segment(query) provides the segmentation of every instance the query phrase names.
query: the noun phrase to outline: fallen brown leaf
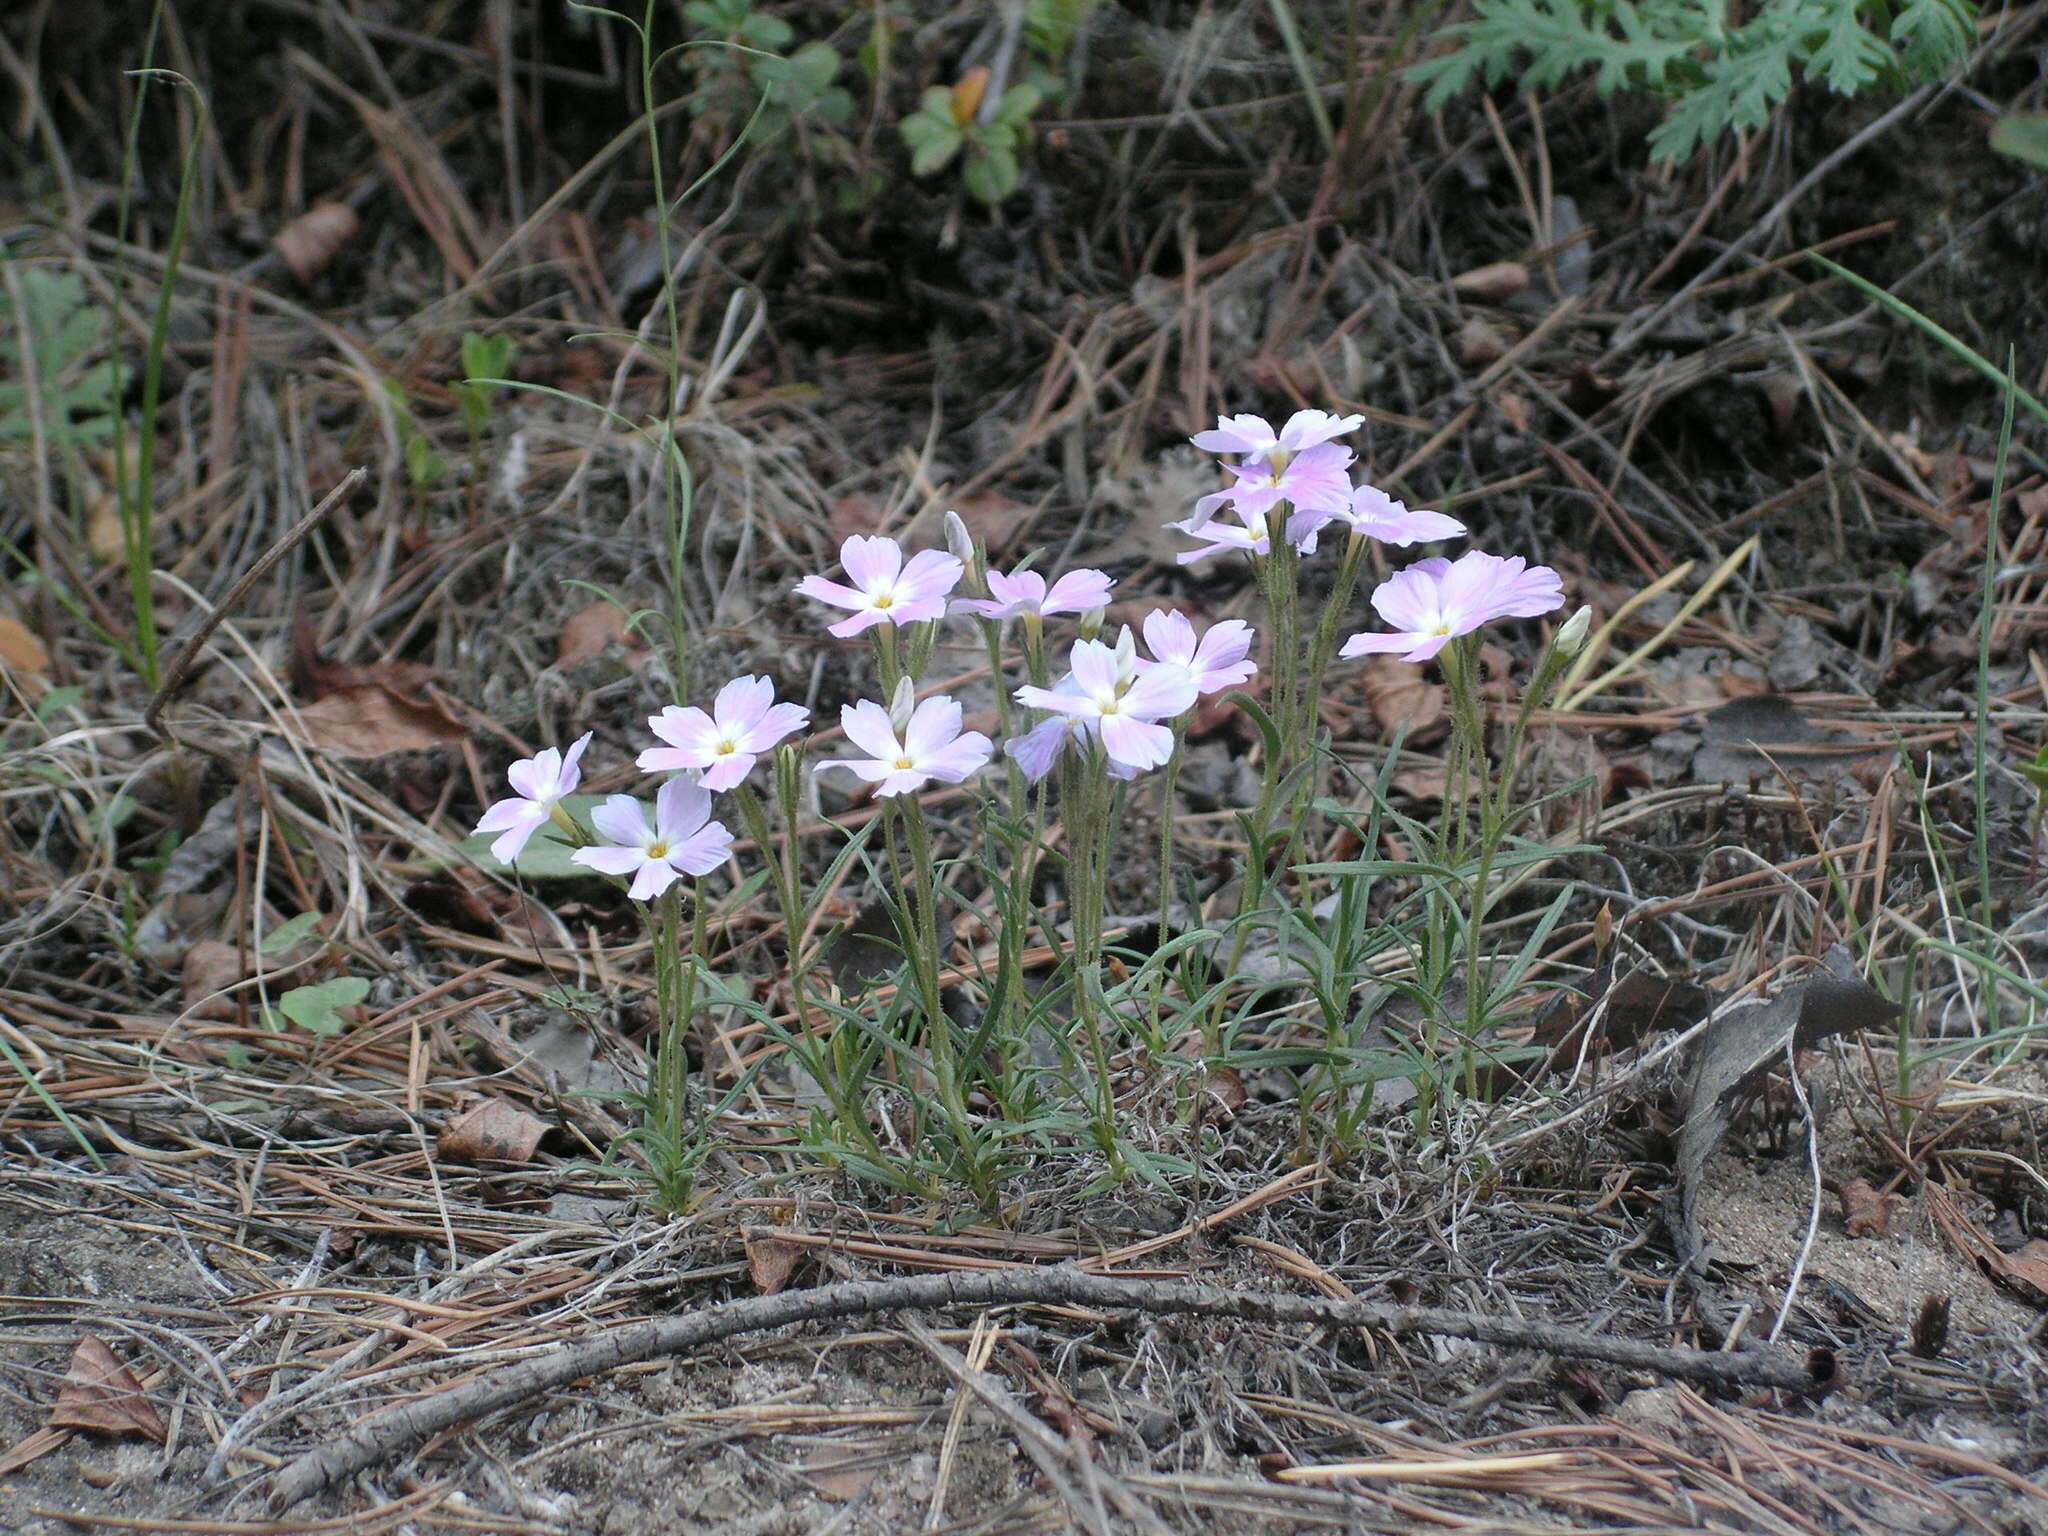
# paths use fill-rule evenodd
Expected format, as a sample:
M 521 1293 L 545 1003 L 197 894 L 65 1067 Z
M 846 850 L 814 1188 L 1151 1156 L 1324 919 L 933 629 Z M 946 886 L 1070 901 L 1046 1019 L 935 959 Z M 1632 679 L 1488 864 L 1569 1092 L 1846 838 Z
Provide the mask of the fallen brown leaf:
M 1526 289 L 1531 281 L 1528 268 L 1520 262 L 1498 262 L 1471 269 L 1455 276 L 1450 281 L 1450 288 L 1462 297 L 1484 303 L 1501 303 Z
M 87 1334 L 76 1347 L 47 1422 L 49 1429 L 82 1430 L 113 1435 L 141 1435 L 163 1444 L 167 1438 L 165 1427 L 138 1379 L 102 1338 Z
M 46 676 L 50 665 L 50 655 L 42 641 L 18 620 L 0 614 L 0 665 L 12 671 L 28 674 L 40 679 Z
M 770 1228 L 750 1227 L 743 1230 L 743 1244 L 752 1280 L 761 1296 L 774 1295 L 784 1289 L 804 1251 L 801 1245 L 787 1241 Z
M 415 704 L 428 703 L 425 690 L 438 678 L 436 670 L 424 664 L 401 660 L 368 664 L 334 662 L 319 652 L 316 625 L 310 615 L 301 610 L 293 624 L 290 672 L 293 691 L 314 703 L 336 692 L 375 685 Z
M 595 659 L 614 643 L 627 653 L 628 663 L 636 669 L 651 658 L 652 652 L 639 634 L 628 627 L 625 614 L 615 603 L 599 600 L 580 609 L 564 622 L 558 643 L 557 669 L 566 672 Z
M 1842 1210 L 1845 1231 L 1850 1238 L 1885 1237 L 1893 1210 L 1903 1201 L 1896 1193 L 1881 1192 L 1863 1178 L 1856 1177 L 1843 1182 L 1836 1191 Z
M 830 510 L 828 520 L 833 536 L 840 541 L 855 535 L 872 536 L 879 528 L 886 509 L 879 499 L 864 492 L 852 492 L 837 499 Z
M 1504 327 L 1474 316 L 1466 320 L 1457 333 L 1456 342 L 1459 360 L 1469 365 L 1482 366 L 1496 361 L 1511 350 L 1515 337 Z
M 550 1127 L 547 1123 L 501 1099 L 485 1099 L 448 1123 L 437 1138 L 439 1154 L 448 1161 L 471 1163 L 494 1161 L 521 1164 L 528 1162 Z
M 1412 735 L 1437 723 L 1444 716 L 1445 690 L 1431 679 L 1422 666 L 1389 656 L 1373 656 L 1364 667 L 1361 684 L 1369 707 L 1384 736 Z
M 963 499 L 953 507 L 974 539 L 984 546 L 992 559 L 1002 558 L 1027 534 L 1037 518 L 1037 510 L 994 492 L 984 492 Z
M 329 201 L 316 204 L 283 226 L 272 239 L 272 246 L 298 281 L 306 284 L 323 271 L 360 230 L 361 220 L 355 210 L 347 204 Z
M 476 892 L 452 880 L 435 878 L 417 881 L 404 891 L 401 899 L 406 907 L 425 921 L 460 932 L 491 939 L 502 937 L 496 916 Z
M 372 759 L 403 752 L 427 751 L 465 738 L 467 730 L 436 705 L 411 701 L 378 684 L 339 690 L 297 710 L 293 717 L 308 744 L 344 757 Z

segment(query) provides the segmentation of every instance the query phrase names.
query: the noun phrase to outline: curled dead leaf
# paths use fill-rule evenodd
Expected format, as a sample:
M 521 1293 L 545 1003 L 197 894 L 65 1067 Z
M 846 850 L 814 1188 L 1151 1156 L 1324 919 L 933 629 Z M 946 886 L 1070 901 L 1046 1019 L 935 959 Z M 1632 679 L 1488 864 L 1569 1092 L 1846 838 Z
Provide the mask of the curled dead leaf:
M 361 221 L 355 210 L 345 203 L 327 201 L 318 203 L 283 226 L 272 239 L 272 246 L 298 281 L 305 284 L 318 276 L 360 231 Z
M 963 498 L 953 508 L 962 520 L 972 538 L 985 547 L 991 558 L 1000 558 L 1009 552 L 1028 532 L 1037 519 L 1037 510 L 991 490 Z
M 743 1230 L 743 1243 L 752 1280 L 761 1296 L 775 1295 L 784 1289 L 804 1251 L 801 1245 L 789 1241 L 768 1227 L 749 1227 Z
M 118 1436 L 141 1435 L 163 1445 L 167 1438 L 165 1426 L 135 1375 L 102 1338 L 87 1334 L 76 1346 L 46 1425 L 52 1429 L 82 1430 Z
M 313 702 L 347 689 L 376 685 L 413 703 L 428 703 L 427 689 L 439 677 L 435 669 L 422 663 L 401 660 L 364 664 L 332 661 L 319 650 L 316 622 L 302 610 L 293 623 L 290 677 L 294 692 Z
M 501 1099 L 485 1099 L 446 1124 L 437 1141 L 438 1152 L 446 1160 L 473 1164 L 488 1161 L 522 1164 L 530 1160 L 549 1127 L 547 1123 Z
M 1432 681 L 1423 666 L 1390 656 L 1372 656 L 1363 669 L 1361 684 L 1369 707 L 1384 736 L 1406 733 L 1410 737 L 1443 719 L 1445 696 L 1442 686 Z
M 41 680 L 46 678 L 50 665 L 50 655 L 44 643 L 19 620 L 0 614 L 0 667 Z
M 1880 1191 L 1863 1178 L 1857 1177 L 1843 1182 L 1834 1190 L 1841 1204 L 1845 1231 L 1852 1238 L 1885 1236 L 1893 1210 L 1904 1201 L 1900 1195 Z
M 1451 290 L 1460 296 L 1477 302 L 1495 304 L 1502 303 L 1518 294 L 1528 287 L 1531 280 L 1528 268 L 1520 262 L 1498 262 L 1468 270 L 1453 277 L 1450 281 Z
M 342 689 L 296 711 L 292 717 L 307 744 L 343 757 L 372 759 L 405 752 L 427 751 L 464 739 L 467 730 L 437 705 L 410 701 L 379 685 Z
M 595 601 L 573 614 L 563 623 L 555 666 L 565 673 L 595 659 L 616 643 L 627 656 L 628 664 L 636 669 L 650 659 L 651 653 L 642 637 L 628 627 L 625 614 L 614 602 Z
M 1469 365 L 1482 366 L 1496 361 L 1510 352 L 1515 338 L 1507 328 L 1474 316 L 1466 320 L 1457 333 L 1456 344 L 1459 360 Z

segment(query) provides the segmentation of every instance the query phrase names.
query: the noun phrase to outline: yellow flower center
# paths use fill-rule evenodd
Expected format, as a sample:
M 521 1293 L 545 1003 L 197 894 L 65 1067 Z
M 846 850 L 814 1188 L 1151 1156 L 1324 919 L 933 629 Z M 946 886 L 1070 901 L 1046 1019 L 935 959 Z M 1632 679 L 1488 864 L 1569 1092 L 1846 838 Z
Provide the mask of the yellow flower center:
M 658 840 L 648 846 L 646 850 L 646 855 L 650 861 L 662 860 L 668 857 L 669 851 L 669 843 L 665 840 Z
M 894 600 L 893 595 L 886 593 L 881 593 L 874 598 L 874 607 L 878 610 L 888 610 L 893 606 Z
M 737 750 L 735 743 L 730 740 L 724 740 L 719 743 L 715 749 L 716 755 L 730 755 Z
M 893 767 L 899 771 L 909 771 L 914 770 L 915 766 L 914 762 L 906 756 L 899 756 L 894 762 Z

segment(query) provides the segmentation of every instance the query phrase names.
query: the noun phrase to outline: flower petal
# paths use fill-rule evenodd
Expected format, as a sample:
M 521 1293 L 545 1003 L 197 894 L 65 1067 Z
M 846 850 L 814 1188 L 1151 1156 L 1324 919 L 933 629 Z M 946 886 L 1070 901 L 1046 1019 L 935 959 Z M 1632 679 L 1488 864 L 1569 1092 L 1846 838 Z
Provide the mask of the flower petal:
M 534 757 L 513 763 L 507 770 L 507 781 L 517 794 L 529 800 L 551 799 L 556 793 L 561 775 L 561 753 L 556 748 L 546 748 L 536 753 Z
M 712 714 L 722 734 L 740 734 L 757 724 L 768 712 L 774 701 L 774 684 L 765 677 L 749 674 L 734 679 L 723 686 L 714 698 Z
M 757 753 L 769 750 L 808 723 L 809 711 L 802 706 L 787 702 L 771 705 L 747 731 L 736 737 L 735 745 L 743 751 Z
M 1112 759 L 1129 767 L 1140 771 L 1158 766 L 1166 761 L 1172 752 L 1173 734 L 1167 727 L 1142 721 L 1125 714 L 1103 717 L 1101 724 L 1101 739 L 1105 753 Z
M 820 761 L 813 771 L 818 772 L 834 769 L 842 769 L 852 772 L 868 783 L 878 783 L 895 771 L 892 758 L 886 761 L 873 759 L 840 759 Z
M 945 598 L 956 587 L 964 572 L 962 562 L 947 552 L 929 549 L 920 551 L 912 557 L 894 583 L 899 602 L 928 601 Z
M 603 873 L 621 877 L 632 875 L 648 862 L 643 851 L 636 847 L 604 846 L 592 846 L 574 850 L 571 855 L 571 863 Z
M 980 732 L 966 732 L 933 753 L 918 759 L 918 768 L 923 773 L 947 783 L 959 783 L 985 766 L 993 755 L 992 742 Z
M 1182 612 L 1170 610 L 1156 610 L 1145 617 L 1142 628 L 1147 647 L 1155 659 L 1161 662 L 1187 664 L 1197 655 L 1198 645 L 1192 622 Z
M 962 707 L 950 696 L 937 696 L 923 701 L 916 706 L 902 734 L 903 754 L 921 765 L 931 755 L 940 751 L 960 735 Z
M 536 802 L 520 799 L 499 801 L 486 810 L 475 829 L 475 833 L 494 832 L 503 833 L 491 845 L 491 853 L 502 864 L 511 865 L 532 836 L 547 819 L 547 810 Z
M 712 803 L 710 793 L 695 779 L 680 777 L 670 780 L 662 786 L 656 798 L 655 821 L 658 838 L 672 844 L 689 838 L 705 825 L 709 817 Z
M 1005 752 L 1017 763 L 1029 782 L 1036 783 L 1044 779 L 1074 736 L 1074 727 L 1065 717 L 1055 716 L 1042 722 L 1021 737 L 1013 737 L 1005 743 Z
M 865 593 L 846 586 L 819 575 L 811 575 L 803 578 L 793 589 L 796 595 L 807 597 L 838 607 L 857 610 L 866 608 L 870 599 Z
M 716 745 L 720 732 L 712 716 L 699 708 L 670 705 L 647 721 L 649 731 L 659 739 L 682 751 L 708 757 Z
M 871 594 L 895 581 L 903 565 L 901 548 L 893 538 L 852 535 L 844 543 L 841 550 L 841 563 L 850 580 L 865 593 Z
M 1114 698 L 1120 678 L 1120 669 L 1115 652 L 1101 641 L 1083 640 L 1074 645 L 1070 654 L 1070 666 L 1073 685 L 1078 693 L 1099 702 Z M 1037 707 L 1060 708 L 1056 705 L 1039 704 Z
M 734 836 L 722 823 L 714 821 L 707 824 L 688 840 L 672 848 L 669 859 L 695 878 L 708 874 L 727 862 Z
M 1062 574 L 1043 595 L 1039 610 L 1045 614 L 1067 613 L 1082 613 L 1108 604 L 1114 580 L 1104 572 L 1090 568 L 1082 568 Z
M 630 795 L 614 794 L 590 812 L 590 820 L 596 831 L 609 842 L 634 848 L 644 847 L 651 837 L 642 802 Z
M 893 759 L 901 754 L 901 746 L 887 710 L 877 703 L 869 700 L 842 707 L 841 723 L 843 733 L 850 742 L 877 759 Z
M 667 860 L 649 860 L 642 865 L 629 888 L 628 895 L 633 900 L 650 902 L 659 897 L 680 877 L 680 871 Z

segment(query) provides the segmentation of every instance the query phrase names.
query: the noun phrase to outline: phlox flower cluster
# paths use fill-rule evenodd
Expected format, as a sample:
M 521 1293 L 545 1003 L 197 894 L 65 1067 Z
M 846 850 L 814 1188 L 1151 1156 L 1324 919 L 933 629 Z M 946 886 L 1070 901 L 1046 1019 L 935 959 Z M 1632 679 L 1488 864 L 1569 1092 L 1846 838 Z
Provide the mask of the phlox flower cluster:
M 1091 615 L 1057 678 L 1039 673 L 1012 696 L 1042 717 L 1003 746 L 1024 777 L 1036 784 L 1069 752 L 1112 778 L 1125 779 L 1169 763 L 1181 740 L 1176 725 L 1200 699 L 1249 682 L 1257 672 L 1252 626 L 1230 619 L 1201 630 L 1182 612 L 1154 611 L 1142 623 L 1144 652 L 1128 628 L 1111 640 L 1093 638 L 1114 583 L 1102 570 L 984 572 L 958 525 L 948 527 L 953 550 L 906 551 L 889 536 L 852 536 L 839 551 L 844 580 L 806 574 L 794 592 L 846 614 L 827 627 L 840 638 L 959 616 L 983 624 L 993 649 L 1001 624 L 1021 620 L 1031 629 L 1033 670 L 1041 666 L 1037 637 L 1048 618 Z M 640 770 L 667 777 L 649 807 L 628 794 L 613 794 L 588 815 L 596 838 L 586 837 L 562 803 L 578 789 L 588 732 L 564 751 L 548 747 L 507 770 L 512 795 L 489 806 L 476 826 L 500 861 L 511 864 L 543 824 L 554 821 L 577 846 L 574 862 L 628 881 L 631 898 L 653 901 L 680 879 L 705 876 L 729 859 L 733 834 L 712 816 L 714 795 L 740 791 L 757 764 L 810 724 L 806 708 L 777 700 L 771 679 L 747 674 L 722 685 L 706 708 L 673 704 L 647 720 L 657 743 L 637 755 Z M 1277 531 L 1303 556 L 1333 529 L 1347 533 L 1354 558 L 1362 540 L 1399 548 L 1462 536 L 1464 524 L 1439 512 L 1409 509 L 1379 489 L 1350 479 L 1355 455 L 1338 441 L 1364 419 L 1304 409 L 1275 427 L 1254 414 L 1226 417 L 1191 440 L 1198 448 L 1232 457 L 1225 488 L 1202 498 L 1177 527 L 1201 545 L 1179 557 L 1186 564 L 1234 549 L 1264 560 Z M 1351 636 L 1342 655 L 1396 654 L 1426 662 L 1453 640 L 1495 619 L 1539 616 L 1561 606 L 1562 586 L 1555 571 L 1474 551 L 1453 560 L 1429 557 L 1397 573 L 1371 594 L 1371 606 L 1390 629 Z M 854 754 L 820 760 L 815 771 L 847 771 L 885 798 L 967 781 L 993 761 L 996 747 L 984 733 L 966 729 L 961 703 L 942 693 L 918 699 L 913 678 L 904 677 L 887 703 L 867 699 L 843 706 L 839 728 Z
M 1410 509 L 1375 486 L 1349 482 L 1352 454 L 1333 440 L 1361 425 L 1363 417 L 1299 410 L 1277 430 L 1258 416 L 1219 417 L 1217 427 L 1190 439 L 1198 449 L 1237 456 L 1226 468 L 1234 483 L 1198 501 L 1190 519 L 1170 525 L 1208 546 L 1178 556 L 1186 564 L 1232 548 L 1260 557 L 1270 553 L 1269 513 L 1282 502 L 1288 506 L 1285 537 L 1301 555 L 1315 554 L 1321 533 L 1338 526 L 1352 537 L 1401 548 L 1465 535 L 1466 525 L 1439 512 Z M 1562 581 L 1550 567 L 1530 567 L 1523 559 L 1470 551 L 1456 559 L 1428 558 L 1395 574 L 1371 593 L 1371 606 L 1393 631 L 1357 633 L 1344 643 L 1340 655 L 1400 654 L 1413 663 L 1430 660 L 1454 639 L 1497 619 L 1537 617 L 1563 605 Z M 1225 506 L 1237 515 L 1234 523 L 1216 516 Z

